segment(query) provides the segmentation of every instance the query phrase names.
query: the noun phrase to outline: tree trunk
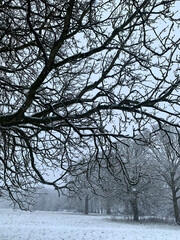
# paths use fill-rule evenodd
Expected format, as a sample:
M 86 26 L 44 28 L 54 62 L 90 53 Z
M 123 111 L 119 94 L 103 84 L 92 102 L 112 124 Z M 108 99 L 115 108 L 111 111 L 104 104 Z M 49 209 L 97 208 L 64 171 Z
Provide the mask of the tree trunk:
M 179 210 L 178 203 L 178 199 L 176 195 L 176 191 L 173 189 L 172 188 L 172 192 L 173 202 L 174 212 L 175 220 L 178 225 L 180 225 L 180 219 Z
M 88 195 L 86 195 L 85 200 L 85 214 L 89 214 L 89 200 Z
M 106 207 L 106 211 L 108 215 L 111 215 L 111 208 L 109 199 L 107 199 Z
M 176 187 L 175 175 L 175 171 L 173 171 L 170 173 L 171 179 L 171 186 L 172 196 L 173 202 L 174 214 L 175 220 L 178 225 L 180 225 L 180 219 L 179 212 L 178 201 Z
M 138 208 L 137 199 L 135 196 L 130 202 L 132 207 L 133 213 L 133 220 L 137 222 L 139 221 L 139 213 Z

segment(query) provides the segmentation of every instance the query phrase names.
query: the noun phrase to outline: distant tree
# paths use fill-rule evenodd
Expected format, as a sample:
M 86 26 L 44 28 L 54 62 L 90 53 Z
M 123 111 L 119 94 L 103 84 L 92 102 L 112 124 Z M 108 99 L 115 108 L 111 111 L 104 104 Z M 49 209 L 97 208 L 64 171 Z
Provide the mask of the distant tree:
M 146 214 L 150 215 L 154 213 L 154 212 L 159 213 L 158 208 L 162 207 L 162 196 L 165 191 L 162 187 L 163 183 L 156 177 L 156 173 L 154 172 L 152 154 L 147 146 L 142 145 L 129 140 L 127 140 L 122 144 L 118 143 L 116 151 L 114 151 L 109 159 L 109 166 L 104 167 L 104 172 L 101 176 L 101 180 L 99 181 L 100 189 L 100 194 L 105 196 L 104 197 L 107 201 L 109 207 L 114 204 L 118 204 L 120 209 L 127 208 L 128 204 L 132 211 L 124 211 L 128 214 L 132 213 L 134 221 L 139 221 L 139 216 Z
M 178 204 L 178 202 L 180 198 L 180 135 L 176 133 L 176 129 L 166 126 L 166 130 L 159 131 L 155 134 L 152 149 L 153 154 L 156 161 L 156 165 L 154 165 L 154 171 L 156 171 L 157 175 L 161 177 L 161 181 L 163 181 L 165 186 L 169 189 L 170 197 L 173 204 L 175 220 L 177 224 L 180 224 L 180 210 Z
M 55 211 L 62 210 L 65 206 L 65 202 L 63 196 L 59 197 L 56 191 L 53 190 L 55 189 L 43 188 L 42 188 L 37 191 L 36 204 L 32 205 L 30 209 L 34 211 L 34 210 L 49 211 Z
M 139 221 L 139 213 L 140 203 L 145 203 L 143 208 L 147 208 L 146 207 L 145 199 L 147 198 L 147 195 L 150 199 L 151 196 L 147 194 L 150 190 L 152 186 L 152 181 L 150 176 L 149 159 L 149 155 L 146 147 L 142 145 L 139 145 L 131 141 L 127 142 L 128 146 L 121 146 L 119 149 L 117 157 L 121 157 L 123 162 L 124 168 L 126 172 L 122 175 L 129 175 L 126 177 L 124 177 L 123 183 L 124 187 L 121 187 L 120 195 L 123 190 L 124 194 L 124 202 L 129 201 L 130 204 L 132 209 L 134 222 L 135 221 Z
M 68 181 L 73 183 L 71 184 L 69 184 L 69 191 L 65 190 L 66 194 L 67 197 L 73 200 L 73 199 L 77 199 L 78 202 L 81 201 L 81 211 L 85 212 L 83 213 L 85 214 L 89 214 L 89 202 L 90 200 L 93 196 L 93 194 L 90 182 L 89 183 L 89 179 L 87 176 L 86 169 L 85 167 L 84 172 L 82 168 L 81 167 L 81 171 L 85 173 L 83 175 L 81 172 L 80 176 L 77 172 L 75 172 L 79 170 L 74 169 L 73 176 L 70 176 L 71 181 Z M 77 201 L 74 206 L 74 209 L 77 209 L 76 203 L 78 206 Z
M 7 1 L 1 0 L 0 5 L 0 147 L 0 187 L 3 195 L 8 193 L 10 198 L 22 207 L 27 195 L 43 184 L 50 185 L 59 190 L 70 187 L 67 176 L 74 173 L 74 167 L 80 166 L 78 174 L 81 174 L 81 158 L 94 155 L 98 166 L 99 153 L 112 145 L 114 141 L 130 138 L 135 139 L 145 126 L 157 121 L 161 129 L 164 123 L 179 127 L 179 98 L 178 94 L 180 81 L 178 72 L 179 66 L 179 40 L 176 32 L 179 25 L 177 12 L 179 1 L 172 0 L 168 1 L 156 0 L 131 0 L 127 1 L 103 0 L 92 1 L 82 0 L 45 0 L 25 0 Z M 86 170 L 90 170 L 91 158 L 86 158 Z

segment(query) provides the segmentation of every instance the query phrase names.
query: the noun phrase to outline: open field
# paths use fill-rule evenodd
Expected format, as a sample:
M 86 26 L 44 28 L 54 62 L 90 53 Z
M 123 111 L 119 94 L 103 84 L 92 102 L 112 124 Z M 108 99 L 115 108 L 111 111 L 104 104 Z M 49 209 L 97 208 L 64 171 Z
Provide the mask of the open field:
M 12 210 L 0 209 L 0 240 L 48 240 L 118 240 L 180 240 L 180 227 L 166 224 L 153 224 L 131 223 L 127 223 L 112 221 L 110 217 L 106 216 L 97 216 L 93 215 L 87 216 L 83 215 L 54 212 L 25 212 L 17 210 L 15 211 Z

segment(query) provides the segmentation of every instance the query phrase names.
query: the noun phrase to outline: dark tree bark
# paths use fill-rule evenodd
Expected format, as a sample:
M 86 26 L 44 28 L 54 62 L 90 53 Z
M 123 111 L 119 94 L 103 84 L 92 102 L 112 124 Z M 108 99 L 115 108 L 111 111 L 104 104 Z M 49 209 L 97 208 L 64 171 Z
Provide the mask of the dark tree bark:
M 106 211 L 108 215 L 111 215 L 111 204 L 109 199 L 107 199 L 106 207 Z
M 175 181 L 175 173 L 173 172 L 171 172 L 171 183 L 172 199 L 173 203 L 174 213 L 175 220 L 178 225 L 180 225 L 180 216 L 179 212 L 178 199 L 177 192 L 176 188 L 177 188 Z
M 89 213 L 89 197 L 90 196 L 86 195 L 85 200 L 85 214 L 88 215 Z
M 139 217 L 138 204 L 137 197 L 134 197 L 134 198 L 130 200 L 131 205 L 133 212 L 133 220 L 137 222 L 139 221 Z
M 174 212 L 175 220 L 178 225 L 180 225 L 180 219 L 179 210 L 178 203 L 178 199 L 175 192 L 174 191 L 172 192 L 173 202 Z

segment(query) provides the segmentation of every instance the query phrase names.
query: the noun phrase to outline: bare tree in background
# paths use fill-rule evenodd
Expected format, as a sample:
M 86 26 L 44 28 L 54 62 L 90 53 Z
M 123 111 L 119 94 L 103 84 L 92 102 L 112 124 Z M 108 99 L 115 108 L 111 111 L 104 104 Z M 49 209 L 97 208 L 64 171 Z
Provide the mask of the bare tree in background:
M 119 205 L 126 206 L 130 205 L 132 211 L 134 221 L 139 221 L 140 209 L 142 210 L 148 211 L 149 206 L 153 200 L 153 196 L 152 191 L 153 187 L 155 190 L 155 183 L 153 180 L 153 175 L 151 171 L 151 167 L 150 166 L 151 160 L 147 146 L 139 145 L 132 141 L 133 140 L 128 140 L 122 144 L 118 144 L 117 152 L 115 152 L 114 156 L 116 164 L 112 165 L 111 175 L 109 173 L 105 180 L 104 178 L 104 183 L 110 179 L 110 184 L 104 186 L 104 189 L 107 189 L 108 194 L 111 195 L 111 199 L 116 199 L 119 201 Z M 121 172 L 119 169 L 119 165 L 121 165 Z
M 179 128 L 179 87 L 180 81 L 178 72 L 179 66 L 179 40 L 177 34 L 179 15 L 175 12 L 179 1 L 145 0 L 138 1 L 134 0 L 122 1 L 109 0 L 105 1 L 65 0 L 60 1 L 42 0 L 12 0 L 7 1 L 1 0 L 0 5 L 0 147 L 0 186 L 2 195 L 7 194 L 23 208 L 22 199 L 41 184 L 51 185 L 58 189 L 69 187 L 69 179 L 65 176 L 72 173 L 75 168 L 77 174 L 81 174 L 81 169 L 91 170 L 91 159 L 97 159 L 95 163 L 100 168 L 99 153 L 113 146 L 113 142 L 125 138 L 131 138 L 136 139 L 136 135 L 153 122 L 158 122 L 160 129 L 167 123 Z
M 169 190 L 169 194 L 167 194 L 167 197 L 171 200 L 173 207 L 174 211 L 174 215 L 176 223 L 180 225 L 180 215 L 179 204 L 178 204 L 180 197 L 180 147 L 179 136 L 176 132 L 174 128 L 168 126 L 167 125 L 166 130 L 157 131 L 159 132 L 154 136 L 154 142 L 152 146 L 152 151 L 157 164 L 154 164 L 154 171 L 157 175 L 157 176 L 161 177 L 161 181 L 164 182 L 165 186 Z

